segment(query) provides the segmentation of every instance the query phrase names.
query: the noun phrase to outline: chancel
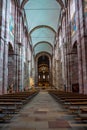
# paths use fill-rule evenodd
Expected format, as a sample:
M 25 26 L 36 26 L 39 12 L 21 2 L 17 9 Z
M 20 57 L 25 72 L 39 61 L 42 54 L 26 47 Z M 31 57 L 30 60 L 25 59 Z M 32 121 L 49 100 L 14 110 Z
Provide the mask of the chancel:
M 0 0 L 0 129 L 3 130 L 87 130 L 87 0 Z

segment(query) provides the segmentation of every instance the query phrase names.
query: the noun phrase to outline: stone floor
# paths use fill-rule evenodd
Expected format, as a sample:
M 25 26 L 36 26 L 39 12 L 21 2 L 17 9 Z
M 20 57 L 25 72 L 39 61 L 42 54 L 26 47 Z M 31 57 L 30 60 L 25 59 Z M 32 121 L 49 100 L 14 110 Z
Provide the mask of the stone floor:
M 27 104 L 24 106 L 22 110 L 11 119 L 10 123 L 0 123 L 0 130 L 87 130 L 87 123 L 83 123 L 79 120 L 76 120 L 76 116 L 71 114 L 61 106 L 61 104 L 57 102 L 46 92 L 41 92 Z

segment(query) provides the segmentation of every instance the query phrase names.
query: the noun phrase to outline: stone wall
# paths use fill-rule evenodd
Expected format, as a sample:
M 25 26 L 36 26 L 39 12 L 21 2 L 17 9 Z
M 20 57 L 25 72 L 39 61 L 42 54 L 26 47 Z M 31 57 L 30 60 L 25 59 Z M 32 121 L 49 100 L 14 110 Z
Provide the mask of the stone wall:
M 63 34 L 64 30 L 62 30 L 65 29 L 65 36 L 62 34 L 62 43 L 64 47 L 64 51 L 65 57 L 64 55 L 65 62 L 64 60 L 65 66 L 65 70 L 66 87 L 67 87 L 66 91 L 72 91 L 72 88 L 73 84 L 78 84 L 79 88 L 79 93 L 87 93 L 87 52 L 87 35 L 87 26 L 87 12 L 84 13 L 84 7 L 85 5 L 87 8 L 87 2 L 84 6 L 84 2 L 86 0 L 75 0 L 75 12 L 72 18 L 71 17 L 73 10 L 72 6 L 72 2 L 68 0 L 67 2 L 67 6 L 65 11 L 62 15 L 61 23 L 61 31 Z M 73 49 L 73 47 L 76 42 L 77 48 L 77 54 L 74 54 Z M 65 23 L 62 19 L 65 18 Z M 65 28 L 64 28 L 64 24 L 65 24 Z
M 23 90 L 25 86 L 23 82 L 25 77 L 24 74 L 27 75 L 27 77 L 29 72 L 27 70 L 27 74 L 24 73 L 24 63 L 28 64 L 27 63 L 28 55 L 26 54 L 27 50 L 27 44 L 29 44 L 28 33 L 26 29 L 25 28 L 24 21 L 25 23 L 24 15 L 22 15 L 21 9 L 19 3 L 16 1 L 18 0 L 0 0 L 0 94 L 2 94 L 7 93 L 7 89 L 9 89 L 9 85 L 10 87 L 13 83 L 13 90 L 16 91 L 23 91 Z M 29 85 L 29 83 L 26 84 Z M 9 49 L 10 46 L 10 51 Z M 25 57 L 24 55 L 25 52 Z M 29 67 L 28 65 L 27 68 Z M 29 45 L 28 47 L 30 47 Z M 24 53 L 23 51 L 24 49 Z

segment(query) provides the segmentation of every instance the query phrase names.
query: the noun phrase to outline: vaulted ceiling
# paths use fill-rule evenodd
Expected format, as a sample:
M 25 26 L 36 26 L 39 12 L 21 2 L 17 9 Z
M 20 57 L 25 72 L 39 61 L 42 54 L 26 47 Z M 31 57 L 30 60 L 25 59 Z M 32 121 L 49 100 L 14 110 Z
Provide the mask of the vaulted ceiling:
M 34 52 L 35 56 L 36 55 L 41 52 L 46 52 L 50 54 L 52 54 L 53 47 L 55 43 L 55 39 L 56 33 L 58 29 L 60 16 L 61 10 L 64 6 L 64 0 L 23 0 L 21 6 L 23 8 L 24 8 L 26 15 L 28 26 L 29 35 L 31 38 L 31 42 Z

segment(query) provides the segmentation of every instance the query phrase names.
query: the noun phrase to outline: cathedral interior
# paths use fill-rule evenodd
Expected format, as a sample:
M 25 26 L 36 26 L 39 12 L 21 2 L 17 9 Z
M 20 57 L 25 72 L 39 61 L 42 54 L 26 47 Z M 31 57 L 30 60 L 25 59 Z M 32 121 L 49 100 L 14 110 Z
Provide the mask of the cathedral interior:
M 3 130 L 87 130 L 87 51 L 87 0 L 0 0 L 0 129 Z

